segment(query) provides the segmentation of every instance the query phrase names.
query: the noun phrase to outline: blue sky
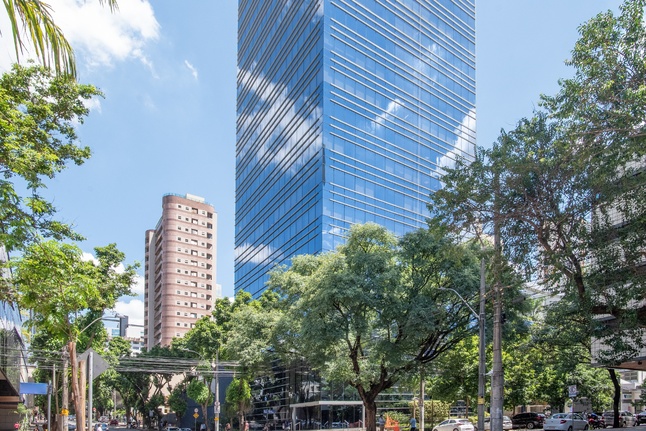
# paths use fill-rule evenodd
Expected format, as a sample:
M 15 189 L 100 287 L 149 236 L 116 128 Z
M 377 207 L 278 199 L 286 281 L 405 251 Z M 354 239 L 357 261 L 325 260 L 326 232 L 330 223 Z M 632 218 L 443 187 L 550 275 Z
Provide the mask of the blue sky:
M 233 295 L 236 55 L 237 2 L 232 0 L 161 0 L 154 2 L 138 0 L 119 0 L 120 11 L 114 14 L 99 6 L 97 0 L 50 0 L 55 18 L 76 50 L 80 81 L 99 87 L 106 95 L 93 105 L 90 115 L 78 130 L 81 143 L 92 148 L 92 158 L 80 167 L 72 166 L 48 184 L 48 195 L 59 210 L 59 217 L 72 224 L 88 239 L 80 245 L 85 251 L 114 242 L 127 255 L 127 262 L 144 261 L 144 231 L 155 227 L 161 212 L 161 197 L 167 193 L 191 194 L 202 196 L 215 207 L 218 217 L 217 280 L 226 296 Z M 572 70 L 564 65 L 577 38 L 577 26 L 599 12 L 618 8 L 619 0 L 477 0 L 477 109 L 477 136 L 479 145 L 487 146 L 496 139 L 501 129 L 511 129 L 520 118 L 531 115 L 541 93 L 552 94 L 558 90 L 557 79 L 572 75 Z M 130 316 L 131 321 L 143 323 L 143 288 L 142 284 L 136 288 L 137 296 L 120 300 L 115 310 Z M 0 67 L 5 70 L 10 61 L 12 46 L 5 38 L 0 46 Z M 0 20 L 0 29 L 6 29 L 6 23 Z

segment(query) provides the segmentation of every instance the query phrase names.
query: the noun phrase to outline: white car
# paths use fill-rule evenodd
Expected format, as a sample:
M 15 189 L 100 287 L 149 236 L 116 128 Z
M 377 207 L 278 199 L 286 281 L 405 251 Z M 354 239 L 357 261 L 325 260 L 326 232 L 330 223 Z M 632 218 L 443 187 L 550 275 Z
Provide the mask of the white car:
M 589 426 L 587 419 L 582 415 L 578 413 L 554 413 L 550 418 L 546 419 L 543 425 L 544 430 L 549 431 L 574 431 L 587 430 Z
M 447 419 L 434 427 L 432 431 L 475 431 L 474 425 L 467 419 Z
M 630 427 L 636 425 L 636 417 L 631 413 L 627 411 L 620 411 L 619 426 L 622 427 Z M 605 422 L 606 426 L 612 427 L 614 422 L 614 411 L 604 411 L 603 414 L 603 418 Z
M 507 416 L 503 416 L 502 424 L 503 428 L 503 430 L 509 430 L 513 429 L 513 425 L 511 419 Z M 484 417 L 484 429 L 485 431 L 489 431 L 491 428 L 491 419 L 490 417 L 486 417 L 485 419 Z

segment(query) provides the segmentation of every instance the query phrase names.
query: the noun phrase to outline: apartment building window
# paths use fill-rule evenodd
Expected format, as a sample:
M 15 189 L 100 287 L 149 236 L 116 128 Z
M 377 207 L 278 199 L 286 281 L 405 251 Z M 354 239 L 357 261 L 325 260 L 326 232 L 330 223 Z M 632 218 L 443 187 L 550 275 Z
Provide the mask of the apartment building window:
M 198 219 L 193 218 L 192 220 L 191 218 L 191 222 L 194 224 L 198 224 Z
M 192 313 L 191 312 L 190 317 L 195 318 L 197 318 L 197 314 L 196 313 Z
M 181 326 L 181 324 L 182 323 L 178 322 L 177 321 L 176 326 Z
M 197 293 L 195 292 L 191 292 L 191 295 L 189 296 L 196 298 L 197 298 Z
M 191 229 L 191 233 L 196 235 L 198 234 L 198 230 L 196 229 Z
M 177 206 L 180 210 L 182 207 L 182 206 L 178 204 Z
M 181 294 L 181 292 L 182 291 L 178 290 L 177 289 L 176 294 L 180 295 L 178 294 Z
M 198 255 L 198 251 L 196 250 L 191 250 L 191 255 L 195 255 L 196 256 Z M 204 253 L 201 254 L 204 255 Z
M 182 313 L 178 311 L 177 313 L 176 311 L 176 315 L 180 316 L 181 314 Z

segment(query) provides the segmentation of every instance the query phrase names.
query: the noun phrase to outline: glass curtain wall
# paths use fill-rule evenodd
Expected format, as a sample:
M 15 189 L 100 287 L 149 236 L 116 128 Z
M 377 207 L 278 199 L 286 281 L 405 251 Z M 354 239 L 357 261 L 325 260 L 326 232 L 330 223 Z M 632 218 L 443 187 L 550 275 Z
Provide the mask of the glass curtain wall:
M 456 157 L 472 158 L 475 144 L 475 0 L 321 0 L 291 1 L 239 0 L 238 77 L 236 179 L 236 229 L 235 288 L 257 295 L 263 290 L 269 271 L 277 264 L 288 264 L 295 254 L 327 252 L 342 243 L 348 228 L 355 223 L 376 222 L 398 235 L 426 225 L 428 195 L 440 187 L 443 167 L 451 165 Z

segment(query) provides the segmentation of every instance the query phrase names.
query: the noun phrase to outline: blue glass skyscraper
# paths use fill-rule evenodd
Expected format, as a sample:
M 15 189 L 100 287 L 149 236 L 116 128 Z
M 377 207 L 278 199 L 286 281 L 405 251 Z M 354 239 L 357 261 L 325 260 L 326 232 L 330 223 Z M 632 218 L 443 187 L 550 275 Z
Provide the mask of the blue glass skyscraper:
M 440 186 L 441 169 L 457 156 L 472 156 L 475 143 L 475 0 L 239 0 L 236 176 L 235 289 L 257 294 L 262 291 L 269 272 L 276 264 L 287 263 L 294 255 L 332 250 L 344 240 L 345 231 L 354 223 L 377 222 L 398 235 L 425 225 L 429 195 Z

